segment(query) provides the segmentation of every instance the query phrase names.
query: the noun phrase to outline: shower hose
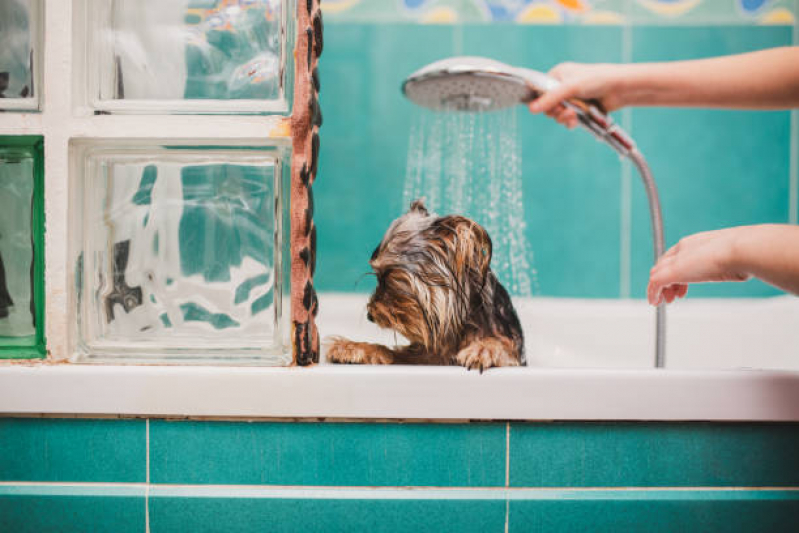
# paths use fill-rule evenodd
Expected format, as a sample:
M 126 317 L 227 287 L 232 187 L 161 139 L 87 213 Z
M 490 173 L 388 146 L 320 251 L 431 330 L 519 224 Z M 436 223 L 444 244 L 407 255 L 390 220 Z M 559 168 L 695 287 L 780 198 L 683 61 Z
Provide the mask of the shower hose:
M 648 164 L 641 153 L 635 148 L 627 152 L 627 157 L 631 160 L 637 169 L 642 179 L 649 205 L 655 262 L 663 255 L 665 246 L 661 206 L 656 184 Z M 665 368 L 665 340 L 666 320 L 665 303 L 661 303 L 656 310 L 655 368 Z

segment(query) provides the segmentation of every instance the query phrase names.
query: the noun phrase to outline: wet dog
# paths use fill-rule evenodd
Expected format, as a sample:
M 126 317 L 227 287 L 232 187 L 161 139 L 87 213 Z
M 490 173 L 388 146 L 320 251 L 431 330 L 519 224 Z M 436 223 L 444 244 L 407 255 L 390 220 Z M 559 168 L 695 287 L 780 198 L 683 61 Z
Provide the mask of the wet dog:
M 491 270 L 492 242 L 486 231 L 474 221 L 455 215 L 439 217 L 430 214 L 421 200 L 416 200 L 406 214 L 394 221 L 371 257 L 370 264 L 377 278 L 377 288 L 367 304 L 367 318 L 382 328 L 393 329 L 410 341 L 408 345 L 393 347 L 334 338 L 328 345 L 327 358 L 329 362 L 359 364 L 402 364 L 457 365 L 482 370 L 492 367 L 525 365 L 522 329 L 508 293 Z

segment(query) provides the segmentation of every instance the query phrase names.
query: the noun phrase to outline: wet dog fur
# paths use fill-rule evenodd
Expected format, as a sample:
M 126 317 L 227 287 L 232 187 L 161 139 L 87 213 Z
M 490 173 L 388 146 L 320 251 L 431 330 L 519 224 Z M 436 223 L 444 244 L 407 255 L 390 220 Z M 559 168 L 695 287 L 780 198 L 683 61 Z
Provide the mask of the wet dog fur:
M 370 264 L 377 278 L 377 287 L 367 304 L 367 318 L 379 326 L 396 331 L 409 341 L 409 345 L 393 347 L 334 338 L 327 343 L 327 360 L 334 363 L 377 364 L 459 365 L 480 371 L 492 367 L 525 365 L 523 332 L 509 295 L 490 268 L 492 245 L 490 237 L 480 225 L 464 217 L 455 215 L 440 217 L 430 214 L 420 199 L 412 203 L 408 212 L 393 222 L 371 257 Z

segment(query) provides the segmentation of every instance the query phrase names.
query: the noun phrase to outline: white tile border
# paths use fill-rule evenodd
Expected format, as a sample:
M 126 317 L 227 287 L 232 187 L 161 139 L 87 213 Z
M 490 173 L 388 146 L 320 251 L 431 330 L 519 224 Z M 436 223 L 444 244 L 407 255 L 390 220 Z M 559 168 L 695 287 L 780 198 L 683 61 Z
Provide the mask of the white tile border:
M 763 499 L 796 499 L 799 487 L 751 487 L 747 486 L 725 487 L 559 487 L 410 487 L 400 486 L 378 487 L 354 486 L 290 486 L 268 485 L 213 485 L 153 484 L 152 489 L 153 497 L 202 498 L 292 499 L 389 500 L 551 500 L 578 500 L 582 499 L 601 500 L 619 499 L 624 500 L 685 500 L 686 494 L 699 493 L 709 493 L 721 500 L 749 499 L 751 491 L 757 491 Z M 93 496 L 130 497 L 142 496 L 145 484 L 137 483 L 79 482 L 0 482 L 0 495 Z
M 483 375 L 460 368 L 321 366 L 310 368 L 206 367 L 53 365 L 17 366 L 0 367 L 0 414 L 65 414 L 169 417 L 389 419 L 439 420 L 627 420 L 730 421 L 799 421 L 799 371 L 728 370 L 724 371 L 512 368 L 488 370 Z

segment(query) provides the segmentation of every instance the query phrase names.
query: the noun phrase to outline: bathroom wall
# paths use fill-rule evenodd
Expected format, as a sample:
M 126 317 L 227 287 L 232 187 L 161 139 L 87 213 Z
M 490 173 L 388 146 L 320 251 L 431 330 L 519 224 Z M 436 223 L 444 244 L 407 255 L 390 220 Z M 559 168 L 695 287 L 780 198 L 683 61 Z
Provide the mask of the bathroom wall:
M 389 222 L 401 213 L 408 138 L 413 114 L 420 112 L 401 95 L 400 84 L 407 75 L 428 62 L 453 55 L 481 55 L 544 71 L 564 60 L 595 62 L 637 62 L 700 58 L 796 43 L 796 1 L 729 0 L 725 2 L 661 0 L 572 1 L 476 0 L 328 0 L 322 3 L 326 14 L 325 57 L 320 66 L 324 114 L 320 178 L 316 187 L 319 240 L 318 284 L 321 291 L 370 291 L 367 260 Z M 638 175 L 584 131 L 570 132 L 544 117 L 534 116 L 519 108 L 527 231 L 534 252 L 540 295 L 566 297 L 643 298 L 652 256 L 648 207 Z M 681 109 L 634 109 L 613 114 L 628 129 L 649 161 L 660 187 L 668 246 L 689 234 L 735 225 L 771 222 L 797 222 L 797 118 L 790 113 Z M 775 295 L 780 292 L 757 281 L 695 286 L 688 292 L 691 297 L 755 297 Z
M 213 531 L 328 532 L 333 531 L 406 532 L 527 532 L 710 531 L 794 531 L 799 515 L 799 463 L 795 451 L 799 441 L 799 426 L 794 424 L 554 423 L 484 423 L 462 424 L 207 422 L 156 420 L 0 419 L 0 530 L 18 533 L 68 531 L 138 532 Z

